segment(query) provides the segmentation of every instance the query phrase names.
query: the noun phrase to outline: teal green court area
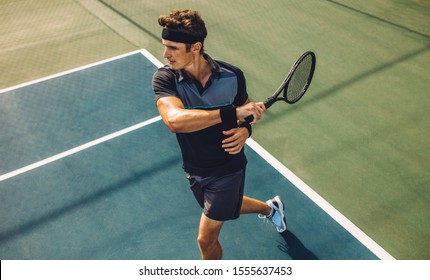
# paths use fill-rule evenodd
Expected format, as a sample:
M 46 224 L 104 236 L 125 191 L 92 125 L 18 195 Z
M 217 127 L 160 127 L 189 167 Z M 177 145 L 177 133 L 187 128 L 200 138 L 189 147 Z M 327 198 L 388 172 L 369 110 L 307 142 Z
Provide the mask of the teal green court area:
M 0 155 L 0 256 L 1 260 L 18 259 L 35 260 L 39 259 L 126 260 L 140 259 L 187 260 L 200 258 L 196 239 L 201 210 L 195 201 L 181 167 L 180 153 L 174 134 L 170 133 L 161 121 L 155 106 L 151 85 L 152 76 L 158 65 L 151 55 L 144 51 L 136 51 L 57 75 L 4 90 L 0 94 Z M 292 174 L 252 139 L 246 149 L 248 160 L 246 194 L 264 201 L 278 194 L 285 200 L 289 230 L 281 236 L 271 224 L 265 224 L 255 215 L 242 215 L 238 220 L 225 223 L 221 236 L 225 259 L 257 259 L 266 260 L 313 259 L 335 260 L 340 259 L 368 260 L 392 257 Z

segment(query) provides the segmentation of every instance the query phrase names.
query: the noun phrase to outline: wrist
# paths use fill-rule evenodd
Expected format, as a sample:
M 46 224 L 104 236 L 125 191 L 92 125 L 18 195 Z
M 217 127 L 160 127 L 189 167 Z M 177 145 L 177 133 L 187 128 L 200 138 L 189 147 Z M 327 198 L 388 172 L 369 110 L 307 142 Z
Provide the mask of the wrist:
M 241 126 L 238 127 L 242 127 L 247 129 L 248 131 L 248 138 L 251 137 L 252 133 L 252 127 L 249 122 L 245 122 L 239 125 Z
M 225 129 L 230 129 L 236 127 L 237 127 L 237 116 L 236 109 L 233 105 L 229 105 L 221 108 L 220 109 L 220 113 L 221 121 Z

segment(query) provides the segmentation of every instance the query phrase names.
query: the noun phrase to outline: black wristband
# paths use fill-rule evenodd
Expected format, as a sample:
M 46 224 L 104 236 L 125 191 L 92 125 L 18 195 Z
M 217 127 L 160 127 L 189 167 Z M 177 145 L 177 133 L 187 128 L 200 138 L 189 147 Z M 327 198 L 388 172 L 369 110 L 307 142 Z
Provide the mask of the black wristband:
M 224 128 L 225 129 L 229 129 L 237 127 L 237 121 L 236 108 L 232 105 L 228 105 L 230 106 L 221 107 L 220 110 L 220 115 Z
M 251 137 L 252 133 L 252 127 L 250 123 L 249 122 L 245 122 L 241 124 L 240 127 L 244 127 L 247 128 L 249 134 L 248 138 Z

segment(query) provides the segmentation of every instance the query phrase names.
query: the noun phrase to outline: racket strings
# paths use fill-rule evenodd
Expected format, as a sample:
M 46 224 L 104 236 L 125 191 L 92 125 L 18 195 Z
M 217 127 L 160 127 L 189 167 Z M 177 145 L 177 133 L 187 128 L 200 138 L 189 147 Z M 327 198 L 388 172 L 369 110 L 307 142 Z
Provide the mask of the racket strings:
M 287 87 L 284 92 L 284 97 L 288 103 L 294 103 L 298 101 L 304 94 L 309 83 L 309 79 L 312 71 L 313 60 L 311 55 L 307 55 L 300 62 L 292 75 Z

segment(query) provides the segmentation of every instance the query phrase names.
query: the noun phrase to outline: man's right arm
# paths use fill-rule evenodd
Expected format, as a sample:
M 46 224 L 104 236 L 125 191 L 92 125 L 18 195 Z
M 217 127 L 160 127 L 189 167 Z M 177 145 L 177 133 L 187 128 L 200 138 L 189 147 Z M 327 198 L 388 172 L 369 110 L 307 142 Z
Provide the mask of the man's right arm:
M 180 98 L 176 94 L 175 75 L 169 68 L 161 68 L 155 74 L 153 78 L 153 88 L 156 94 L 156 104 L 163 121 L 170 130 L 175 133 L 184 133 L 198 131 L 222 122 L 222 110 L 226 109 L 209 110 L 197 109 L 186 109 Z M 250 115 L 254 115 L 254 122 L 258 121 L 261 118 L 262 112 L 255 103 L 250 102 L 234 109 L 236 119 L 229 121 L 237 122 L 237 120 L 243 122 L 245 118 Z
M 157 107 L 162 118 L 164 122 L 171 132 L 178 133 L 184 133 L 198 131 L 211 126 L 221 123 L 220 110 L 210 110 L 190 109 L 186 109 L 181 101 L 178 97 L 174 96 L 161 97 L 157 102 Z
M 185 133 L 198 131 L 222 122 L 220 109 L 214 110 L 188 109 L 185 108 L 181 100 L 175 96 L 168 96 L 157 99 L 157 107 L 164 122 L 171 132 L 178 133 Z M 256 103 L 250 102 L 242 106 L 236 108 L 237 120 L 242 121 L 249 115 L 254 115 L 254 122 L 260 119 L 263 112 Z

